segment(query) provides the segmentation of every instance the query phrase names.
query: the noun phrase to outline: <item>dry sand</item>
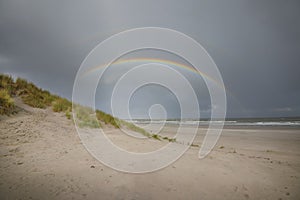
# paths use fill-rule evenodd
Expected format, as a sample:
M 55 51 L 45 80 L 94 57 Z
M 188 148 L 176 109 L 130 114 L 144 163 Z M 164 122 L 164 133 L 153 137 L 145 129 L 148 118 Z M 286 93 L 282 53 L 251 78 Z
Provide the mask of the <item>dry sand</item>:
M 265 129 L 244 127 L 232 129 L 228 128 L 224 130 L 221 137 L 213 151 L 205 159 L 199 160 L 197 157 L 200 145 L 205 132 L 205 128 L 201 128 L 195 141 L 195 146 L 190 148 L 179 160 L 162 170 L 156 172 L 144 174 L 128 174 L 115 171 L 105 166 L 91 156 L 84 147 L 79 139 L 72 121 L 67 119 L 63 114 L 53 112 L 49 109 L 34 109 L 17 102 L 24 110 L 11 117 L 2 117 L 0 123 L 0 199 L 300 199 L 300 129 L 283 128 L 279 129 L 271 128 Z M 155 140 L 145 141 L 130 139 L 119 131 L 108 127 L 109 137 L 117 144 L 132 151 L 143 152 L 153 150 L 160 147 L 166 143 Z M 164 129 L 164 134 L 170 134 L 176 131 L 175 127 L 170 126 Z

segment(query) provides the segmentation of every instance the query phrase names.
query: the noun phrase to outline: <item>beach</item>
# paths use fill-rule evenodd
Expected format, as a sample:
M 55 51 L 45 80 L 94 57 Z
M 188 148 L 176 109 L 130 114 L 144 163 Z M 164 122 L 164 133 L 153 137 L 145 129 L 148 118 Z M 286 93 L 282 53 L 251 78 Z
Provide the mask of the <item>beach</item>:
M 200 127 L 197 135 L 193 144 L 183 156 L 175 162 L 163 169 L 154 172 L 141 174 L 134 174 L 119 172 L 106 166 L 91 156 L 85 148 L 79 138 L 72 120 L 67 119 L 63 114 L 54 112 L 50 109 L 38 109 L 22 105 L 22 111 L 10 117 L 1 117 L 0 126 L 0 199 L 279 199 L 300 199 L 300 129 L 296 127 L 291 128 L 287 126 L 282 127 L 272 126 L 265 127 L 253 126 L 225 127 L 219 140 L 210 154 L 203 159 L 198 159 L 198 153 L 206 132 L 206 127 Z M 125 149 L 136 152 L 148 152 L 164 146 L 168 142 L 152 139 L 140 140 L 124 135 L 120 130 L 109 127 L 104 127 L 108 137 L 116 144 Z M 162 135 L 171 136 L 176 130 L 176 126 L 168 125 L 162 130 Z M 155 124 L 148 129 L 154 128 Z

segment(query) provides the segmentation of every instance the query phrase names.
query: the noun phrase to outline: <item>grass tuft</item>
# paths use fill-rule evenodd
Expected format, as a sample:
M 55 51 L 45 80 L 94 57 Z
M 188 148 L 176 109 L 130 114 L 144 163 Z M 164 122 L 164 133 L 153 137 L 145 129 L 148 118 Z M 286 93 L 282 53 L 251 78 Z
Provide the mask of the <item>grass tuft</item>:
M 53 111 L 56 112 L 68 112 L 66 111 L 70 112 L 72 109 L 72 103 L 68 100 L 64 98 L 57 98 L 57 99 L 53 101 L 52 106 Z
M 97 119 L 93 114 L 94 114 L 93 110 L 91 108 L 79 105 L 75 105 L 77 106 L 74 106 L 74 112 L 76 113 L 75 117 L 76 116 L 75 120 L 77 121 L 80 128 L 86 127 L 91 128 L 100 128 L 101 126 Z
M 67 119 L 71 119 L 72 118 L 71 113 L 68 109 L 65 114 L 67 118 Z
M 118 122 L 119 120 L 116 118 L 102 111 L 98 110 L 96 110 L 96 113 L 97 119 L 105 123 L 105 124 L 109 124 L 115 127 L 116 128 L 120 128 L 120 126 Z
M 45 108 L 51 105 L 52 102 L 58 98 L 58 96 L 53 95 L 49 92 L 45 90 L 43 90 L 37 87 L 32 83 L 30 83 L 23 79 L 17 78 L 15 86 L 17 95 L 21 96 L 23 102 L 33 107 L 40 108 Z
M 170 142 L 176 142 L 176 138 L 171 138 L 164 136 L 166 137 L 164 137 L 161 139 L 168 140 Z
M 7 93 L 11 96 L 15 95 L 16 91 L 16 86 L 14 82 L 14 81 L 11 76 L 4 75 L 0 74 L 0 89 L 5 89 Z
M 161 137 L 159 136 L 160 135 L 154 134 L 150 136 L 153 138 L 159 140 L 161 140 Z
M 8 115 L 12 113 L 15 106 L 14 105 L 14 100 L 10 97 L 9 93 L 10 92 L 5 89 L 0 89 L 0 114 L 3 115 L 5 114 Z
M 192 143 L 190 146 L 193 147 L 199 147 L 199 145 L 197 144 Z

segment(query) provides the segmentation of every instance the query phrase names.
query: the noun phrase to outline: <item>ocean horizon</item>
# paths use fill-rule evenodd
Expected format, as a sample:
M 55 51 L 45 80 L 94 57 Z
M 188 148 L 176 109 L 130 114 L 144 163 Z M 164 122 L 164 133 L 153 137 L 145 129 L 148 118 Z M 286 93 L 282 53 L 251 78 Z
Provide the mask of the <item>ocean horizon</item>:
M 207 118 L 201 119 L 165 119 L 135 119 L 129 120 L 127 119 L 126 121 L 134 123 L 143 125 L 144 124 L 150 124 L 150 122 L 153 124 L 180 125 L 178 124 L 185 125 L 190 125 L 194 126 L 209 125 L 209 123 L 224 123 L 225 126 L 300 126 L 300 117 L 279 117 L 277 118 L 231 118 L 225 119 L 225 121 L 219 119 L 215 119 L 211 120 Z

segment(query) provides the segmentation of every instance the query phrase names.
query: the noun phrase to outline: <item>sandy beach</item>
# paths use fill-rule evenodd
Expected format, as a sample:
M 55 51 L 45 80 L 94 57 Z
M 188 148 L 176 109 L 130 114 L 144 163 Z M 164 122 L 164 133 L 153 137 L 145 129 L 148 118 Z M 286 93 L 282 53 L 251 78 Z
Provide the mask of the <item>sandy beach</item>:
M 22 111 L 12 117 L 2 117 L 0 123 L 0 199 L 279 199 L 300 199 L 300 129 L 284 127 L 280 128 L 272 127 L 265 128 L 255 127 L 238 127 L 234 128 L 228 127 L 224 129 L 219 141 L 211 153 L 205 159 L 198 160 L 198 152 L 206 130 L 204 127 L 200 128 L 192 147 L 177 161 L 164 169 L 155 172 L 143 174 L 130 174 L 119 172 L 105 166 L 89 154 L 82 144 L 78 136 L 73 123 L 62 114 L 54 112 L 50 109 L 40 109 L 32 108 L 22 104 Z M 141 152 L 152 151 L 165 145 L 167 141 L 149 140 L 136 140 L 125 135 L 121 131 L 106 126 L 109 138 L 121 147 L 132 151 Z M 163 134 L 172 135 L 176 128 L 172 126 L 168 126 L 163 129 Z

